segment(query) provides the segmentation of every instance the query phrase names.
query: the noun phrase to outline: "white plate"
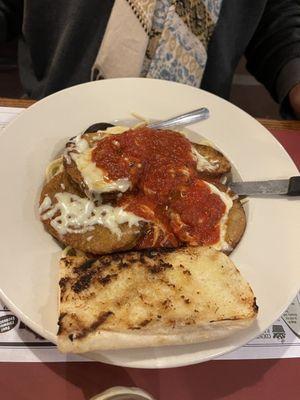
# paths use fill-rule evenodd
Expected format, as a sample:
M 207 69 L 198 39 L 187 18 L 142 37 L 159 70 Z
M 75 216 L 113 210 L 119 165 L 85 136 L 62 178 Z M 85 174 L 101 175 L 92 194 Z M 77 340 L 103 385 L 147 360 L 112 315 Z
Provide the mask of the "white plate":
M 76 135 L 95 122 L 129 119 L 131 111 L 153 119 L 162 119 L 207 105 L 211 112 L 211 119 L 191 126 L 193 131 L 213 141 L 229 158 L 244 180 L 251 180 L 284 178 L 298 174 L 297 169 L 285 151 L 269 132 L 254 119 L 231 104 L 211 94 L 188 86 L 157 80 L 135 79 L 116 79 L 81 85 L 62 91 L 42 100 L 24 112 L 0 135 L 0 171 L 1 191 L 0 202 L 1 240 L 0 293 L 3 301 L 31 328 L 52 342 L 56 341 L 58 267 L 59 247 L 44 230 L 37 213 L 37 204 L 46 166 L 63 146 L 67 138 Z M 251 285 L 257 297 L 259 312 L 257 322 L 248 329 L 223 340 L 200 344 L 149 349 L 96 352 L 89 356 L 98 360 L 116 365 L 146 368 L 175 367 L 201 362 L 235 349 L 261 333 L 280 316 L 296 294 L 299 287 L 300 277 L 299 261 L 300 257 L 300 201 L 295 199 L 277 198 L 251 199 L 248 205 L 248 225 L 242 241 L 232 255 L 232 259 Z

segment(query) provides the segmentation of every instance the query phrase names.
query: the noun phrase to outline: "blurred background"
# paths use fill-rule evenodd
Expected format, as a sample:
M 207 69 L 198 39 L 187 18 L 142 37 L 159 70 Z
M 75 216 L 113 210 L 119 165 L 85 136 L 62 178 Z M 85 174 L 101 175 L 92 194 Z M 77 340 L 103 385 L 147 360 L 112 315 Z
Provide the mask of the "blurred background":
M 280 116 L 278 112 L 278 106 L 272 99 L 269 94 L 262 85 L 255 80 L 251 75 L 249 75 L 245 67 L 245 59 L 242 58 L 235 73 L 231 94 L 231 102 L 255 117 L 276 119 L 280 119 Z M 23 94 L 21 84 L 19 79 L 17 63 L 17 41 L 8 44 L 0 45 L 0 97 L 20 98 Z

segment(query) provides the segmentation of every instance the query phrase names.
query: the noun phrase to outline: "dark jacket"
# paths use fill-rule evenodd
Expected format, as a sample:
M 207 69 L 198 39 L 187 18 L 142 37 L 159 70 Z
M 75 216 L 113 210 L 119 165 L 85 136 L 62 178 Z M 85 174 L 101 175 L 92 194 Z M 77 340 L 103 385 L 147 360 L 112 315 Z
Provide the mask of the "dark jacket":
M 31 97 L 37 99 L 64 88 L 90 80 L 90 72 L 99 48 L 113 4 L 113 0 L 0 0 L 0 41 L 8 40 L 19 34 L 19 61 L 21 81 L 27 94 Z M 223 0 L 220 16 L 208 49 L 208 59 L 202 82 L 201 87 L 224 98 L 229 97 L 233 74 L 241 56 L 246 55 L 248 69 L 258 80 L 264 84 L 276 101 L 281 102 L 291 88 L 300 81 L 300 0 Z

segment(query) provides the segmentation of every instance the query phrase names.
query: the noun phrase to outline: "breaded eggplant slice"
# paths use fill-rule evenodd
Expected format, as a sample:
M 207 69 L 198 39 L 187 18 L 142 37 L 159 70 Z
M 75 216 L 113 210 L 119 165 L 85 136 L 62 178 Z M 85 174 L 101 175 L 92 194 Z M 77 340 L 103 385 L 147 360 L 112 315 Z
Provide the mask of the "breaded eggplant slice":
M 72 146 L 73 143 L 71 138 L 67 143 L 66 146 L 66 153 L 63 158 L 63 163 L 65 170 L 65 171 L 69 176 L 74 184 L 76 185 L 86 192 L 88 189 L 86 184 L 85 183 L 81 173 L 78 168 L 75 162 L 70 155 L 69 150 Z M 96 132 L 92 132 L 88 133 L 84 133 L 81 138 L 85 139 L 88 143 L 89 147 L 92 147 L 94 143 L 94 137 L 99 137 L 99 134 Z
M 82 175 L 77 167 L 75 162 L 71 159 L 70 163 L 66 161 L 65 156 L 63 159 L 63 163 L 65 171 L 74 186 L 75 187 L 79 188 L 85 192 L 86 192 L 87 188 L 87 187 L 83 179 Z
M 194 148 L 200 156 L 204 158 L 203 163 L 201 163 L 201 159 L 199 160 L 198 167 L 199 175 L 205 177 L 205 176 L 212 177 L 218 177 L 228 173 L 231 171 L 231 166 L 229 161 L 221 152 L 210 146 L 199 144 L 192 143 Z M 205 159 L 207 162 L 206 164 Z
M 66 153 L 63 158 L 63 164 L 66 172 L 69 176 L 73 183 L 85 193 L 87 197 L 92 199 L 94 198 L 94 194 L 87 185 L 78 167 L 68 151 L 73 145 L 72 138 L 66 145 Z M 82 135 L 82 139 L 86 140 L 90 148 L 94 146 L 99 140 L 99 138 L 103 137 L 108 134 L 104 132 L 86 132 Z M 101 195 L 103 203 L 114 203 L 117 199 L 117 197 L 120 192 L 118 191 L 104 191 Z
M 51 219 L 47 219 L 42 221 L 46 230 L 60 242 L 65 245 L 71 246 L 84 252 L 96 254 L 104 254 L 131 249 L 135 246 L 143 231 L 143 226 L 134 226 L 130 227 L 127 223 L 118 226 L 123 234 L 119 237 L 113 233 L 107 228 L 101 225 L 95 225 L 93 230 L 83 233 L 67 233 L 61 236 L 51 224 Z M 80 191 L 73 184 L 66 173 L 64 172 L 56 175 L 43 187 L 40 198 L 40 205 L 46 196 L 47 196 L 51 199 L 52 203 L 56 203 L 55 194 L 62 192 L 67 192 L 76 195 L 80 197 L 84 197 Z
M 215 186 L 220 191 L 228 194 L 232 200 L 232 205 L 228 212 L 227 220 L 222 223 L 224 231 L 223 235 L 220 236 L 220 240 L 218 242 L 208 245 L 227 254 L 231 253 L 237 245 L 241 239 L 245 230 L 246 224 L 246 218 L 244 210 L 238 196 L 225 186 L 216 180 L 207 180 L 207 182 Z M 208 244 L 201 243 L 195 234 L 194 228 L 187 225 L 178 212 L 174 211 L 171 204 L 170 211 L 171 225 L 177 237 L 188 246 L 204 246 Z
M 212 147 L 205 145 L 191 143 L 193 149 L 193 153 L 197 162 L 197 167 L 200 177 L 207 177 L 212 178 L 219 177 L 231 171 L 230 163 L 222 153 Z M 64 166 L 66 171 L 76 185 L 84 191 L 88 197 L 92 198 L 92 194 L 89 189 L 76 163 L 71 156 L 70 150 L 73 146 L 72 140 L 66 144 L 66 154 L 63 160 Z M 89 147 L 93 147 L 101 138 L 110 134 L 105 132 L 86 132 L 82 135 L 82 139 L 86 140 Z M 114 201 L 120 192 L 119 190 L 114 190 L 107 188 L 107 190 L 103 190 L 104 193 L 111 193 L 108 197 L 108 201 Z
M 230 250 L 226 251 L 226 254 L 230 254 L 235 248 L 240 241 L 243 235 L 246 228 L 247 221 L 245 212 L 241 202 L 237 194 L 230 189 L 226 186 L 218 182 L 214 182 L 214 185 L 220 190 L 229 194 L 233 201 L 233 204 L 230 210 L 229 210 L 227 222 L 226 229 L 225 241 L 228 243 Z
M 239 199 L 233 200 L 233 205 L 229 212 L 228 216 L 226 234 L 225 239 L 228 244 L 232 250 L 231 251 L 235 248 L 241 239 L 244 233 L 246 226 L 246 217 L 244 209 Z M 230 254 L 230 251 L 226 252 Z

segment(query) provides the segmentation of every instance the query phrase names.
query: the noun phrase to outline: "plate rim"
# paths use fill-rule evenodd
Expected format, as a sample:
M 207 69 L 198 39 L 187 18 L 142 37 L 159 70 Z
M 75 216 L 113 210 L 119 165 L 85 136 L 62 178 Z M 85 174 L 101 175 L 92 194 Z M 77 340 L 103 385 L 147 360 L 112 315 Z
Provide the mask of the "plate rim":
M 219 351 L 217 354 L 205 357 L 201 359 L 197 359 L 192 362 L 177 362 L 157 367 L 158 366 L 146 366 L 142 363 L 134 362 L 134 365 L 128 365 L 128 363 L 117 362 L 110 362 L 110 360 L 99 360 L 102 362 L 113 365 L 118 365 L 123 367 L 138 368 L 170 368 L 195 364 L 213 359 L 236 349 L 242 346 L 252 339 L 246 338 L 243 344 L 233 345 L 231 350 Z M 6 296 L 1 287 L 0 288 L 0 296 L 4 303 L 9 306 L 9 309 L 27 325 L 39 334 L 52 342 L 56 343 L 56 337 L 42 327 L 38 325 L 25 314 Z M 49 98 L 55 97 L 60 94 L 80 89 L 81 86 L 95 86 L 95 84 L 99 84 L 106 81 L 101 81 L 99 82 L 90 82 L 77 85 L 52 94 L 33 104 L 21 113 L 2 130 L 0 137 L 0 142 L 3 135 L 13 127 L 14 123 L 26 113 L 47 102 Z M 219 97 L 214 94 L 207 92 L 202 89 L 196 89 L 198 90 L 207 93 L 211 96 L 215 97 L 217 101 L 222 101 L 228 103 L 237 112 L 242 113 L 249 118 L 249 117 L 256 123 L 260 130 L 264 130 L 268 134 L 269 138 L 272 138 L 276 144 L 293 165 L 294 169 L 298 172 L 296 165 L 285 149 L 263 125 L 253 117 L 233 104 L 226 100 Z M 117 80 L 128 80 L 135 81 L 145 78 L 120 78 Z M 173 85 L 187 86 L 175 82 L 161 81 Z M 286 306 L 282 306 L 277 318 L 280 317 L 286 308 Z M 296 293 L 290 296 L 289 304 L 297 294 L 297 290 Z M 151 81 L 148 78 L 147 81 Z M 298 288 L 299 291 L 300 284 Z

